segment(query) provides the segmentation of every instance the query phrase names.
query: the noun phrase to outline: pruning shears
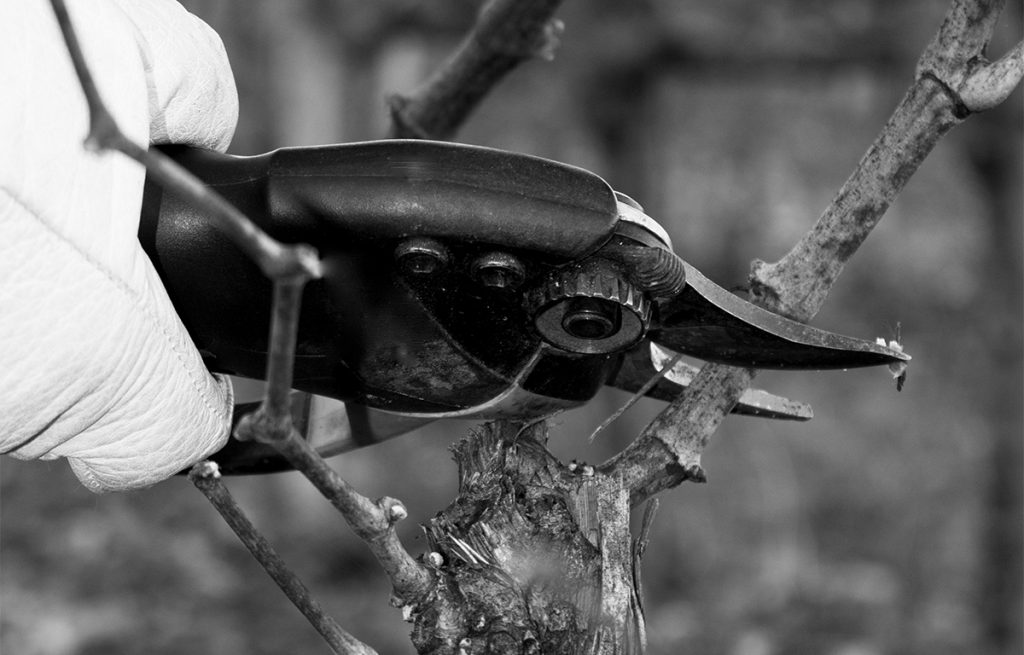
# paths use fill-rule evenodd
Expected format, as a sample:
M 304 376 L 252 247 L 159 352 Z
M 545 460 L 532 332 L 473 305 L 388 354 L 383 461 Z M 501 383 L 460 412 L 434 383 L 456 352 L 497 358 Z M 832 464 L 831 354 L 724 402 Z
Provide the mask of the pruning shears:
M 326 274 L 305 286 L 293 379 L 297 425 L 324 455 L 369 444 L 439 418 L 541 417 L 587 403 L 606 384 L 635 393 L 670 363 L 675 365 L 647 394 L 668 400 L 686 385 L 691 370 L 674 353 L 745 367 L 777 369 L 830 369 L 892 364 L 910 359 L 897 348 L 819 330 L 764 310 L 719 287 L 674 253 L 667 232 L 635 202 L 589 171 L 537 157 L 481 147 L 419 140 L 391 140 L 282 150 L 249 158 L 181 146 L 167 146 L 164 151 L 220 193 L 278 241 L 308 243 L 319 250 Z M 260 379 L 266 366 L 272 283 L 197 208 L 147 180 L 139 238 L 154 263 L 181 318 L 211 371 Z M 234 442 L 215 459 L 230 473 L 281 469 L 284 463 L 259 444 Z M 810 418 L 807 406 L 751 389 L 733 411 L 775 418 Z

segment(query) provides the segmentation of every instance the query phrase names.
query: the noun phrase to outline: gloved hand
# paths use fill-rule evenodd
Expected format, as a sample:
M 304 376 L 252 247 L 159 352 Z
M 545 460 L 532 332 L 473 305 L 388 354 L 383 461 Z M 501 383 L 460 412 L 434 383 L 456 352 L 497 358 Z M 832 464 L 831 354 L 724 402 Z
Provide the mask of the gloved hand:
M 0 3 L 0 293 L 0 451 L 21 458 L 67 458 L 78 478 L 93 491 L 126 489 L 153 484 L 218 450 L 228 438 L 232 405 L 230 381 L 208 373 L 136 237 L 145 175 L 141 166 L 118 153 L 91 154 L 81 146 L 89 124 L 86 104 L 48 0 L 5 0 Z M 225 150 L 234 131 L 237 115 L 236 87 L 219 36 L 172 0 L 69 0 L 70 14 L 99 90 L 122 130 L 137 143 L 175 142 Z

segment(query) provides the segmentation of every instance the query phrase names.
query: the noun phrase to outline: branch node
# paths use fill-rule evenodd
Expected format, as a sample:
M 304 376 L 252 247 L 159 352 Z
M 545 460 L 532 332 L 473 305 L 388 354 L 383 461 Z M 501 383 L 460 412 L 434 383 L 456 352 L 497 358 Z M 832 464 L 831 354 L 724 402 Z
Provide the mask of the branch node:
M 378 505 L 380 506 L 389 525 L 393 525 L 403 520 L 408 517 L 408 510 L 401 501 L 390 497 L 385 497 L 378 500 Z
M 219 479 L 221 476 L 218 463 L 208 460 L 204 460 L 194 465 L 188 474 L 193 483 L 198 485 L 199 481 L 214 480 Z
M 280 444 L 288 439 L 293 429 L 291 414 L 287 413 L 281 416 L 273 417 L 262 406 L 241 418 L 234 430 L 234 438 L 243 441 L 253 441 L 271 445 Z
M 706 483 L 708 479 L 705 471 L 701 465 L 697 464 L 692 464 L 684 466 L 684 472 L 686 476 L 686 479 L 697 483 Z
M 971 71 L 962 82 L 960 96 L 964 105 L 972 112 L 980 112 L 994 107 L 1004 102 L 1021 81 L 1024 76 L 1024 41 L 1020 41 L 1012 50 L 995 62 L 987 62 Z
M 86 151 L 93 153 L 98 153 L 108 150 L 115 150 L 126 154 L 126 144 L 129 140 L 122 133 L 111 115 L 98 97 L 90 103 L 90 129 L 83 142 L 83 146 Z
M 557 18 L 553 18 L 545 23 L 538 36 L 537 42 L 534 47 L 532 56 L 542 60 L 549 62 L 554 60 L 558 49 L 561 45 L 561 36 L 565 30 L 565 25 L 563 21 Z

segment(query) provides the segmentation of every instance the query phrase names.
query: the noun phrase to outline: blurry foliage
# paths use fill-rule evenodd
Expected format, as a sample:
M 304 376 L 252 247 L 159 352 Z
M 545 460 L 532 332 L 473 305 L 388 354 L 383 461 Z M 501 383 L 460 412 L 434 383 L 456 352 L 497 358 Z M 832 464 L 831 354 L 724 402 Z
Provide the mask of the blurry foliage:
M 841 279 L 816 324 L 859 336 L 891 338 L 897 322 L 913 361 L 907 388 L 898 395 L 883 370 L 761 375 L 758 384 L 813 404 L 818 416 L 807 425 L 730 418 L 705 454 L 709 485 L 685 485 L 664 495 L 643 570 L 652 653 L 707 652 L 733 655 L 1020 652 L 1020 514 L 1021 362 L 1021 90 L 1004 107 L 967 121 L 934 152 Z M 917 56 L 940 22 L 947 0 L 804 1 L 567 2 L 562 48 L 553 64 L 529 63 L 496 91 L 462 133 L 461 140 L 537 154 L 591 168 L 637 199 L 670 230 L 678 252 L 725 286 L 742 285 L 751 258 L 776 259 L 809 227 L 870 143 L 911 79 Z M 23 463 L 3 459 L 2 472 L 0 651 L 25 655 L 95 653 L 323 652 L 324 647 L 185 480 L 177 478 L 140 493 L 94 497 L 79 487 L 62 463 Z M 221 32 L 236 70 L 243 112 L 232 151 L 247 154 L 282 146 L 381 138 L 387 127 L 385 96 L 417 85 L 456 44 L 475 13 L 475 1 L 191 0 L 185 4 Z M 399 613 L 388 606 L 388 585 L 365 550 L 303 480 L 287 474 L 229 481 L 242 503 L 341 623 L 384 653 L 412 652 Z M 419 550 L 417 525 L 455 496 L 455 471 L 445 450 L 469 425 L 451 421 L 333 461 L 350 481 L 371 496 L 387 493 L 407 501 L 411 515 L 402 528 L 413 550 Z M 609 390 L 587 407 L 557 418 L 551 449 L 564 458 L 601 461 L 638 433 L 660 404 L 644 400 L 589 446 L 584 436 L 625 398 Z M 1020 11 L 1011 3 L 995 53 L 1019 37 Z

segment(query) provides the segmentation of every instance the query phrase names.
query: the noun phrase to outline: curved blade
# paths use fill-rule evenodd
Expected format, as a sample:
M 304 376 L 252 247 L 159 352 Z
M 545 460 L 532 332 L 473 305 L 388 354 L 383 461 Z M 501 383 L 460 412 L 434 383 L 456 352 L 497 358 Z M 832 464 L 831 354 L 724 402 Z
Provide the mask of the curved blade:
M 686 287 L 676 296 L 659 304 L 660 320 L 650 331 L 651 340 L 674 350 L 706 360 L 733 365 L 771 369 L 835 369 L 890 364 L 911 359 L 908 355 L 880 344 L 831 333 L 790 320 L 749 303 L 713 283 L 691 265 L 685 263 Z
M 623 355 L 619 368 L 610 375 L 607 384 L 623 390 L 635 393 L 670 363 L 676 354 L 649 341 L 645 340 Z M 747 389 L 731 412 L 738 414 L 778 419 L 800 420 L 805 422 L 814 416 L 809 405 L 769 393 L 759 389 Z M 699 369 L 680 360 L 644 395 L 653 398 L 669 402 L 681 393 L 691 382 Z

